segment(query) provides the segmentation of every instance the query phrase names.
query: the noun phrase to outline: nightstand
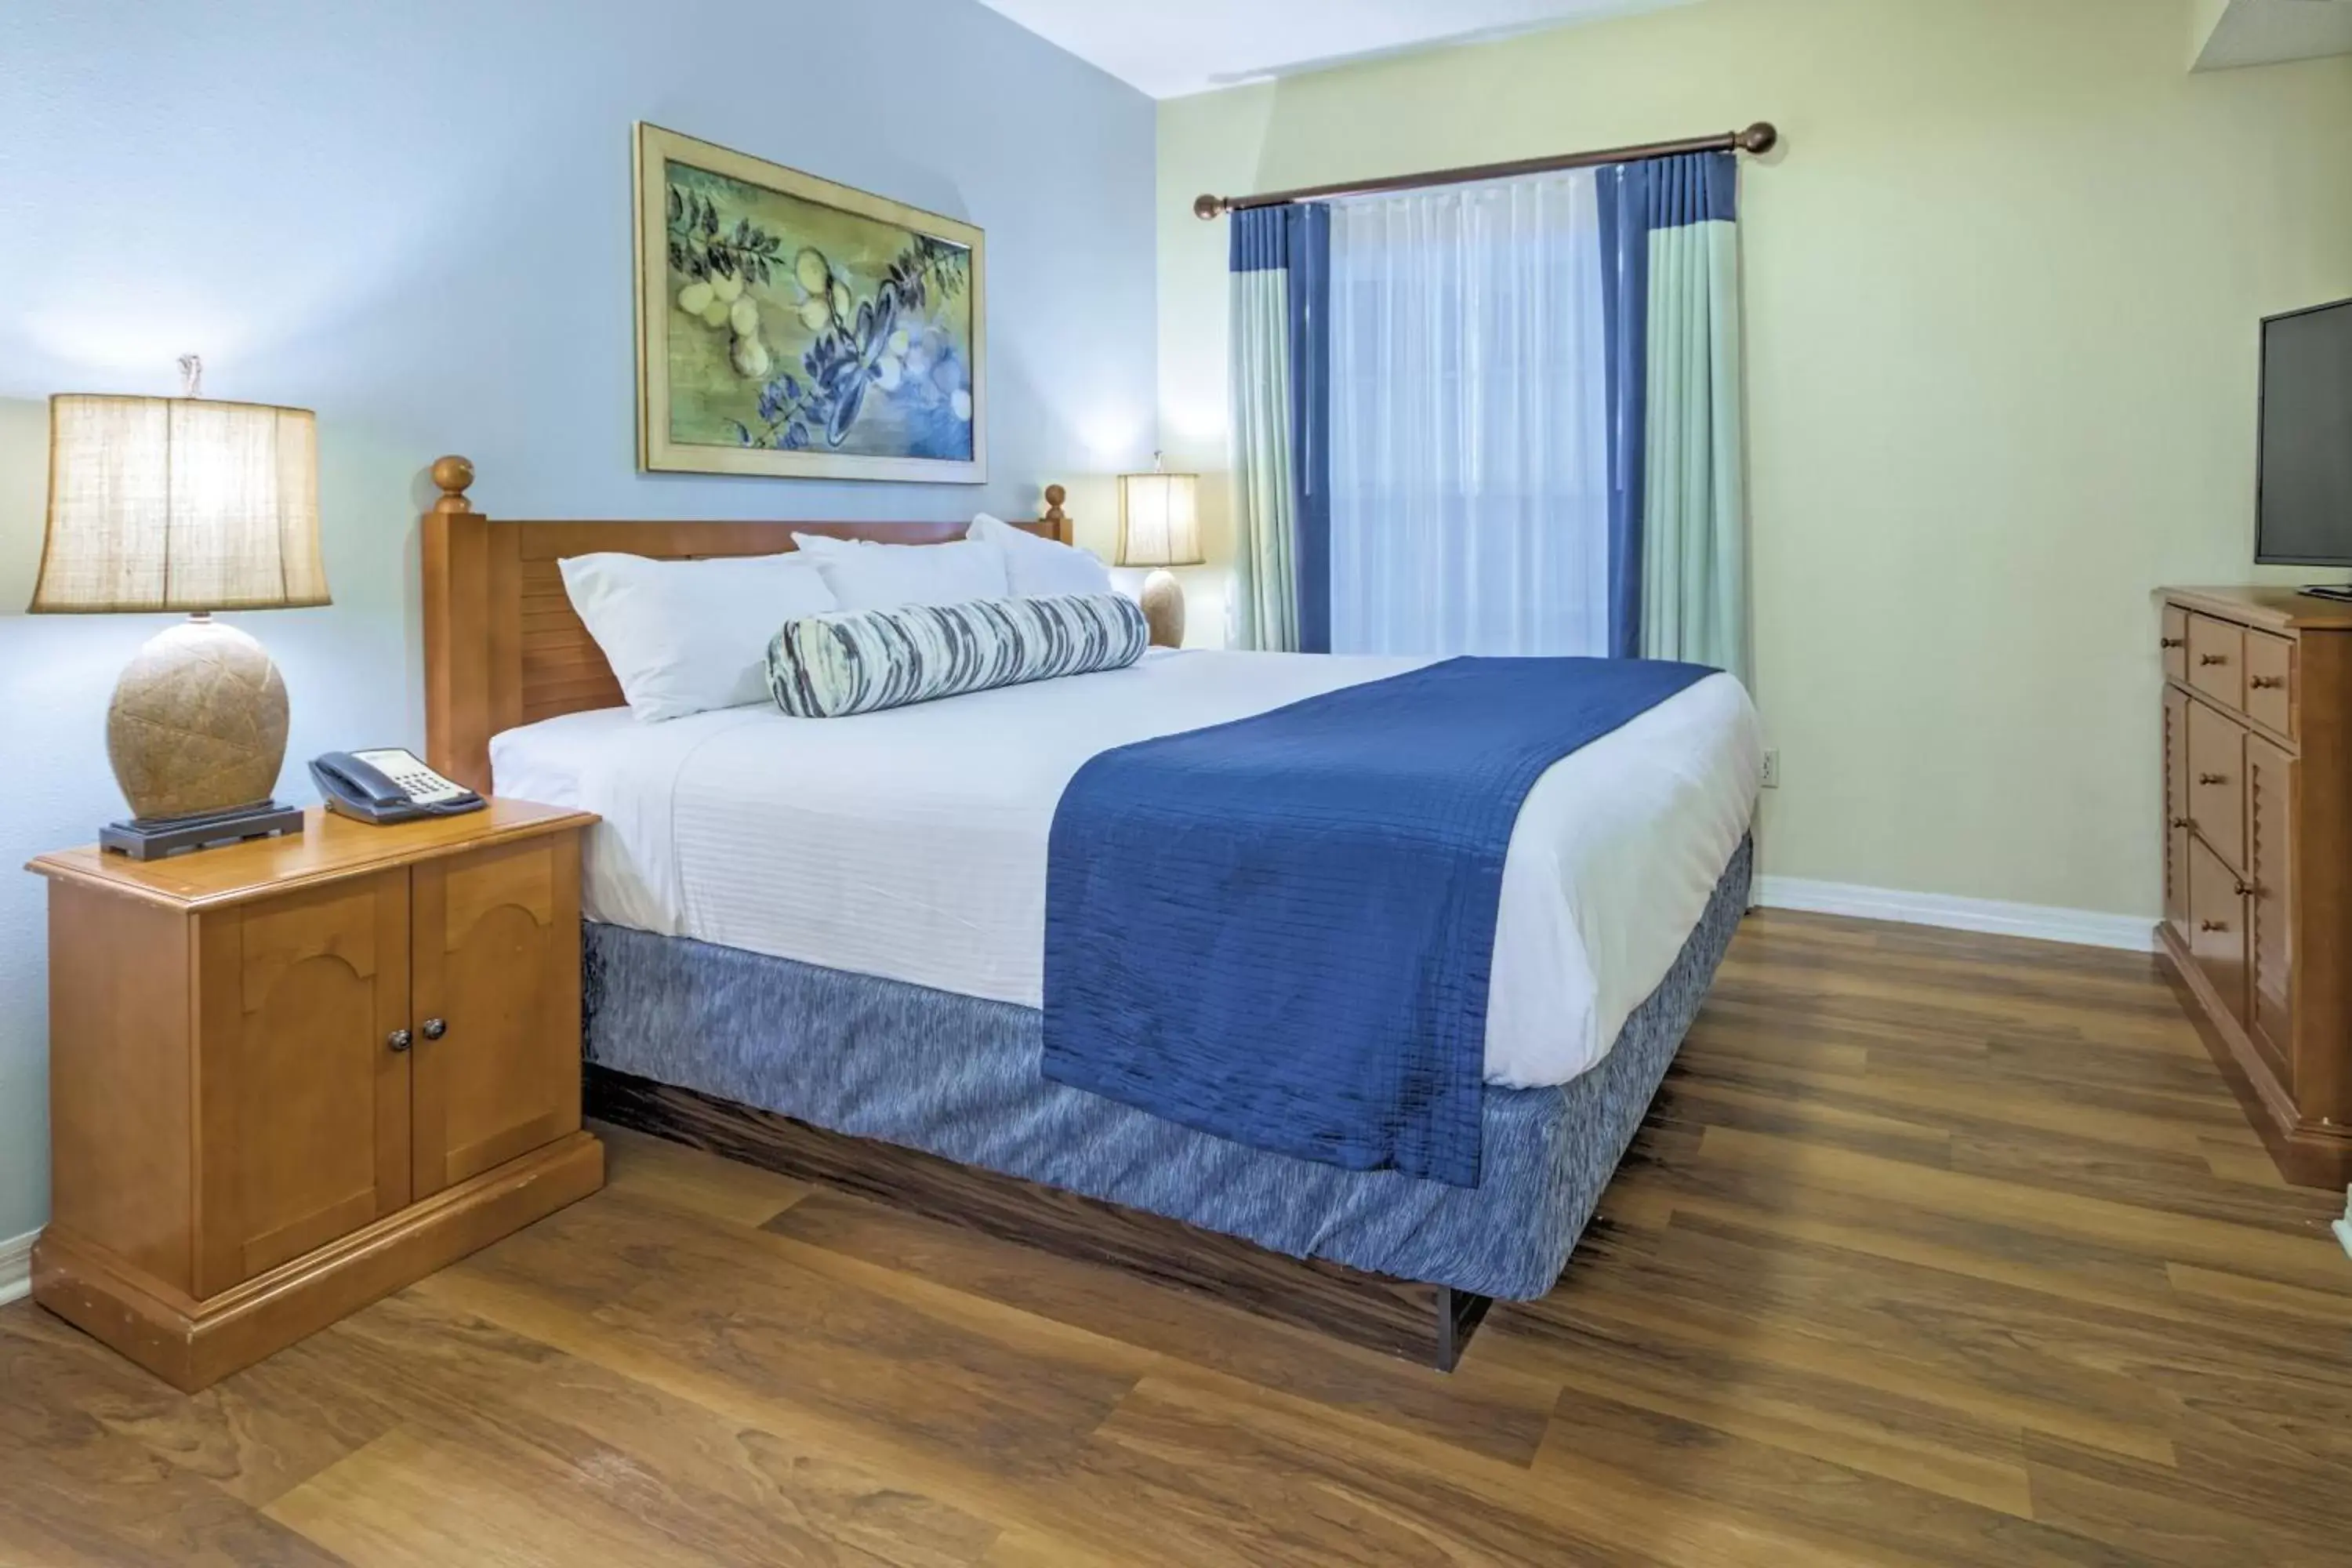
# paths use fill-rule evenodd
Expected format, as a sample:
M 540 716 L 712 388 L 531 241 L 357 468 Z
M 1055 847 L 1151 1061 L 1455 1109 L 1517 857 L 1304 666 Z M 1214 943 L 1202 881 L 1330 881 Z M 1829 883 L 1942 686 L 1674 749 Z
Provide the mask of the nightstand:
M 27 868 L 49 879 L 51 1221 L 33 1249 L 34 1299 L 181 1389 L 194 1391 L 599 1188 L 604 1150 L 581 1126 L 580 851 L 589 815 L 496 799 L 478 813 L 388 826 L 368 826 L 313 809 L 303 834 L 142 863 L 89 847 L 40 856 Z

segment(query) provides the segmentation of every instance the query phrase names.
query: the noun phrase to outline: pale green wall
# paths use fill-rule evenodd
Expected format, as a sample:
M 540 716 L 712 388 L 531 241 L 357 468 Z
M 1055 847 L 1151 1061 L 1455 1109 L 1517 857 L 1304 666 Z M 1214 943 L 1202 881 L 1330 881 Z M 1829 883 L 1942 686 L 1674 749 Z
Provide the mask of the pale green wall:
M 1786 783 L 1766 799 L 1765 866 L 1784 876 L 2145 915 L 2158 906 L 2156 626 L 2147 593 L 2159 584 L 2251 580 L 2257 318 L 2352 291 L 2352 58 L 2191 77 L 2182 58 L 2190 0 L 1710 0 L 1686 8 L 1167 102 L 1160 112 L 1160 366 L 1162 437 L 1172 461 L 1202 468 L 1213 538 L 1223 537 L 1224 226 L 1190 216 L 1191 197 L 1674 137 L 1773 119 L 1784 149 L 1744 172 L 1744 228 L 1758 695 Z M 1206 583 L 1195 588 L 1195 622 L 1214 620 Z

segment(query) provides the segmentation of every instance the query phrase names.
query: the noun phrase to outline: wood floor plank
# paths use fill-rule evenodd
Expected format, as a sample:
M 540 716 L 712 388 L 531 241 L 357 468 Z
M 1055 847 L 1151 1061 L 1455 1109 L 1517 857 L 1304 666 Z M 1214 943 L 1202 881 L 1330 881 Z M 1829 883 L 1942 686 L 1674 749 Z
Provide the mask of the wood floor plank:
M 2285 1190 L 2289 1186 L 2258 1140 L 2240 1142 L 2207 1134 L 2198 1138 L 2198 1152 L 2215 1178 L 2274 1190 Z
M 367 1559 L 429 1561 L 442 1547 L 432 1523 L 448 1513 L 510 1521 L 521 1537 L 533 1513 L 551 1514 L 560 1523 L 532 1539 L 550 1562 L 723 1562 L 746 1565 L 820 1561 L 860 1567 L 959 1568 L 980 1560 L 997 1534 L 994 1525 L 772 1432 L 740 1422 L 411 1294 L 321 1335 L 348 1374 L 378 1386 L 403 1415 L 397 1430 L 278 1500 L 269 1511 L 349 1554 Z
M 184 1395 L 46 1312 L 0 1317 L 0 1335 L 15 1335 L 49 1353 L 49 1394 L 120 1436 L 133 1439 L 146 1451 L 211 1482 L 229 1495 L 256 1508 L 390 1430 L 397 1417 L 372 1389 L 320 1367 L 314 1342 L 297 1345 L 194 1396 Z
M 2202 1568 L 2339 1568 L 2347 1560 L 2340 1522 L 2319 1531 L 2287 1520 L 2242 1494 L 2217 1487 L 2206 1478 L 2077 1447 L 2056 1438 L 2037 1436 L 2028 1441 L 2037 1520 L 2109 1545 L 2133 1561 Z
M 1854 1381 L 1758 1361 L 1714 1345 L 1667 1341 L 1613 1321 L 1591 1318 L 1567 1323 L 1528 1315 L 1512 1327 L 1517 1362 L 1550 1366 L 1570 1392 L 1770 1445 L 1990 1510 L 2027 1517 L 2031 1505 L 2020 1424 Z
M 2241 1317 L 2249 1310 L 2313 1321 L 2344 1330 L 2352 1330 L 2352 1269 L 2347 1269 L 2339 1289 L 2333 1290 L 2283 1284 L 2184 1264 L 2167 1264 L 2168 1278 L 2180 1294 L 2227 1302 Z
M 2161 1066 L 2190 1070 L 2211 1068 L 2191 1031 L 2176 1013 L 2165 1013 L 2152 1002 L 2137 1005 L 2107 1005 L 2088 1031 L 2081 996 L 2045 998 L 2020 988 L 1992 984 L 1927 986 L 1907 967 L 1874 969 L 1860 979 L 1852 968 L 1811 973 L 1797 966 L 1744 958 L 1726 965 L 1721 983 L 1728 1000 L 1785 1007 L 1800 1001 L 1822 1019 L 1870 1026 L 1886 1039 L 1915 1042 L 1937 1036 L 2003 1038 L 2020 1045 L 2095 1044 L 2103 1050 L 2163 1058 Z
M 1700 1158 L 1735 1169 L 1757 1182 L 1781 1180 L 1811 1183 L 1849 1194 L 1881 1194 L 1913 1205 L 2011 1225 L 2050 1237 L 2137 1247 L 2158 1258 L 2245 1271 L 2287 1283 L 2316 1282 L 2322 1289 L 2339 1278 L 2343 1254 L 2328 1255 L 2320 1228 L 2311 1225 L 2308 1237 L 2253 1229 L 2222 1220 L 2176 1215 L 2111 1198 L 2090 1196 L 1967 1173 L 1948 1171 L 1734 1129 L 1714 1127 L 1705 1135 Z M 2303 1194 L 2286 1201 L 2306 1207 Z
M 1549 1331 L 1533 1325 L 1602 1323 L 1645 1331 L 1663 1344 L 1696 1346 L 1739 1354 L 1803 1375 L 1843 1380 L 1888 1397 L 1918 1401 L 1943 1413 L 1941 1417 L 2060 1435 L 2087 1446 L 2168 1464 L 2174 1452 L 2160 1418 L 2170 1413 L 2155 1395 L 2141 1396 L 2116 1379 L 2081 1380 L 2081 1386 L 2109 1400 L 2125 1399 L 2135 1407 L 2120 1410 L 2085 1405 L 2070 1387 L 2021 1385 L 2013 1370 L 1997 1379 L 1974 1376 L 1972 1368 L 1944 1365 L 1934 1347 L 1900 1346 L 1893 1352 L 1858 1343 L 1833 1330 L 1782 1319 L 1765 1321 L 1735 1308 L 1712 1309 L 1684 1301 L 1667 1304 L 1654 1294 L 1586 1295 L 1569 1304 L 1556 1297 L 1526 1312 L 1502 1316 L 1489 1327 L 1502 1331 L 1488 1353 L 1540 1373 L 1551 1364 L 1548 1355 L 1529 1362 L 1522 1341 L 1546 1338 Z
M 451 1448 L 425 1435 L 399 1429 L 279 1499 L 269 1510 L 273 1519 L 362 1563 L 428 1568 L 471 1560 L 551 1568 L 583 1563 L 626 1563 L 650 1568 L 682 1568 L 713 1559 L 639 1524 L 627 1514 L 560 1486 L 550 1466 L 494 1462 L 477 1447 Z
M 1799 1098 L 1682 1074 L 1663 1087 L 1652 1109 L 1652 1115 L 1701 1128 L 1718 1126 L 1793 1137 L 1923 1164 L 1949 1165 L 1952 1140 L 1950 1130 L 1824 1096 Z
M 0 1564 L 70 1568 L 82 1564 L 215 1564 L 226 1568 L 306 1568 L 340 1563 L 341 1558 L 79 1408 L 87 1383 L 74 1363 L 79 1352 L 59 1351 L 10 1325 L 0 1332 Z M 21 1302 L 6 1312 L 26 1318 L 38 1310 Z
M 699 1152 L 611 1123 L 592 1122 L 589 1129 L 606 1143 L 607 1190 L 640 1194 L 716 1219 L 751 1226 L 761 1224 L 809 1194 L 810 1184 L 777 1173 L 733 1163 L 713 1161 Z
M 1068 1444 L 1051 1464 L 1008 1462 L 982 1444 L 939 1446 L 888 1424 L 837 1413 L 830 1398 L 803 1398 L 795 1382 L 744 1373 L 739 1365 L 705 1363 L 662 1338 L 606 1322 L 517 1283 L 457 1276 L 452 1271 L 421 1283 L 414 1292 L 479 1315 L 667 1393 L 814 1447 L 971 1514 L 1002 1523 L 1012 1541 L 999 1544 L 1022 1562 L 1062 1564 L 1071 1568 L 1124 1568 L 1137 1564 L 1187 1568 L 1188 1532 L 1170 1528 L 1195 1506 L 1181 1475 L 1171 1475 L 1155 1487 L 1144 1477 L 1118 1508 L 1078 1507 L 1061 1482 L 1087 1463 L 1092 1434 Z M 1171 1507 L 1179 1520 L 1160 1517 Z
M 976 1234 L 845 1194 L 820 1194 L 780 1215 L 765 1227 L 774 1233 L 976 1294 L 1173 1358 L 1404 1426 L 1488 1456 L 1526 1464 L 1538 1447 L 1557 1391 L 1555 1383 L 1507 1373 L 1475 1363 L 1451 1376 L 1237 1310 L 1194 1302 L 1120 1270 L 1003 1247 Z
M 1617 1473 L 1580 1475 L 1564 1486 L 1559 1476 L 1462 1458 L 1420 1438 L 1388 1442 L 1375 1433 L 1324 1430 L 1277 1402 L 1192 1388 L 1148 1379 L 1106 1427 L 1107 1436 L 1182 1465 L 1189 1475 L 1215 1470 L 1232 1486 L 1244 1478 L 1270 1474 L 1306 1481 L 1311 1489 L 1294 1494 L 1310 1504 L 1318 1494 L 1372 1508 L 1410 1530 L 1429 1549 L 1369 1562 L 1565 1563 L 1806 1564 L 1808 1568 L 1880 1562 L 1761 1512 L 1720 1507 Z M 1312 1562 L 1325 1558 L 1258 1554 L 1245 1561 Z M 1281 1521 L 1260 1516 L 1242 1526 L 1263 1532 Z
M 2159 973 L 2144 956 L 1769 911 L 1752 918 L 1559 1285 L 1541 1301 L 1499 1304 L 1451 1378 L 1155 1284 L 629 1133 L 611 1134 L 607 1190 L 193 1397 L 180 1395 L 24 1301 L 0 1310 L 0 1564 L 822 1563 L 846 1568 L 1258 1568 L 1262 1564 L 1601 1565 L 2282 1564 L 2352 1563 L 2339 1515 L 2352 1486 L 2352 1268 L 2324 1226 L 2338 1200 L 2283 1184 Z
M 730 1371 L 750 1386 L 789 1390 L 793 1402 L 888 1429 L 908 1441 L 1010 1469 L 1052 1461 L 1090 1431 L 1135 1382 L 1137 1356 L 1108 1353 L 1101 1342 L 1029 1319 L 1025 1332 L 997 1334 L 944 1319 L 914 1301 L 926 1282 L 909 1279 L 904 1294 L 883 1294 L 816 1271 L 755 1230 L 698 1225 L 673 1210 L 621 1194 L 564 1211 L 453 1268 L 450 1275 L 503 1279 L 543 1292 L 548 1255 L 590 1252 L 626 1260 L 617 1289 L 590 1307 L 596 1322 L 680 1359 Z
M 1885 1475 L 1855 1470 L 1808 1452 L 1580 1390 L 1570 1390 L 1563 1398 L 1538 1469 L 1568 1484 L 1588 1484 L 1596 1474 L 1630 1473 L 1672 1493 L 1775 1521 L 1782 1530 L 1808 1532 L 1864 1561 L 1880 1564 L 1925 1563 L 2012 1568 L 2128 1564 L 2138 1561 L 2128 1552 L 2011 1511 L 1987 1509 L 1931 1490 L 1909 1488 Z
M 1673 1080 L 1685 1087 L 1722 1085 L 1800 1104 L 1882 1117 L 1903 1124 L 1963 1134 L 2043 1132 L 2107 1143 L 2120 1148 L 2200 1155 L 2213 1146 L 2262 1152 L 2259 1137 L 2242 1122 L 2187 1119 L 2169 1105 L 2158 1114 L 2132 1110 L 2101 1100 L 2087 1100 L 1988 1081 L 1964 1081 L 1949 1071 L 1909 1076 L 1883 1065 L 1852 1076 L 1810 1072 L 1790 1064 L 1718 1056 L 1702 1048 L 1684 1052 Z M 2240 1140 L 2229 1142 L 2233 1127 Z

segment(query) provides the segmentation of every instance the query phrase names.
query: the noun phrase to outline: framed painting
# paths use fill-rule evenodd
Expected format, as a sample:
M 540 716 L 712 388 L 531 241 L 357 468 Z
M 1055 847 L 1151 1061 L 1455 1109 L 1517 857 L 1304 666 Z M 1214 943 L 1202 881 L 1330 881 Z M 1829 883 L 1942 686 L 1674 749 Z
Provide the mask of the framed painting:
M 985 252 L 981 229 L 642 122 L 635 135 L 639 463 L 644 469 L 830 479 L 977 483 L 986 480 Z

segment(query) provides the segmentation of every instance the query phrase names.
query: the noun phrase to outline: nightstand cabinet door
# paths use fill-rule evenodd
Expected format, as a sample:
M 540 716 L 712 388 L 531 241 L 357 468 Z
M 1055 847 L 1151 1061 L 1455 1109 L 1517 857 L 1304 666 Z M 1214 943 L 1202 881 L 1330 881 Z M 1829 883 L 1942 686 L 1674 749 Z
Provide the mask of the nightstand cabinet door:
M 420 864 L 413 870 L 413 1008 L 416 1029 L 413 1065 L 413 1193 L 419 1199 L 577 1130 L 581 1124 L 580 858 L 578 835 L 564 834 Z
M 405 1058 L 390 1044 L 409 1016 L 409 875 L 394 869 L 199 914 L 196 924 L 202 1046 L 198 1081 L 196 1296 L 207 1297 L 393 1214 L 409 1204 L 409 1075 Z

